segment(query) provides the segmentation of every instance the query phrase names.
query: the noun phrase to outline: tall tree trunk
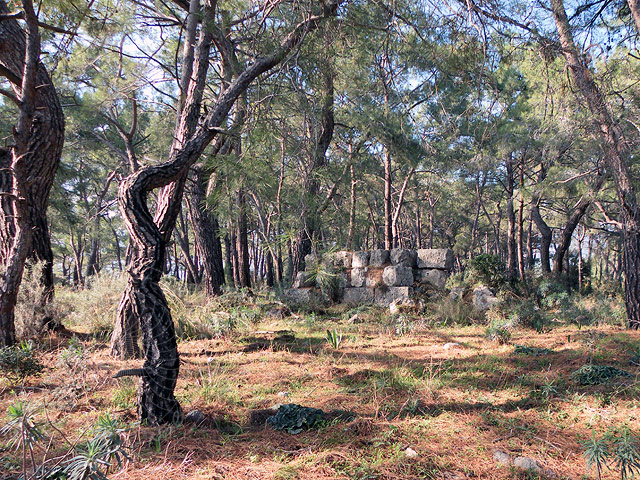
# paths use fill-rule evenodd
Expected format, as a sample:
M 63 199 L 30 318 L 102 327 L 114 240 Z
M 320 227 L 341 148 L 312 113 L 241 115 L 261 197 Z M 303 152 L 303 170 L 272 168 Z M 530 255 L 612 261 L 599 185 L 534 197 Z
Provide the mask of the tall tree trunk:
M 640 211 L 629 167 L 631 157 L 628 143 L 619 124 L 615 122 L 603 95 L 593 80 L 584 59 L 576 47 L 562 0 L 550 0 L 564 56 L 572 78 L 587 104 L 600 135 L 605 153 L 605 161 L 608 169 L 614 177 L 621 210 L 623 251 L 624 251 L 623 268 L 625 276 L 625 303 L 629 327 L 636 329 L 640 327 Z
M 510 151 L 505 160 L 506 172 L 507 176 L 505 185 L 507 196 L 507 273 L 510 279 L 515 279 L 517 276 L 517 256 L 516 233 L 516 220 L 514 206 L 514 187 L 515 183 L 513 171 L 513 163 L 512 154 Z
M 581 198 L 569 217 L 565 226 L 560 233 L 560 241 L 555 254 L 553 264 L 553 270 L 555 274 L 559 275 L 563 273 L 564 258 L 570 247 L 573 234 L 576 228 L 592 203 L 595 196 L 602 186 L 605 178 L 604 174 L 600 174 L 597 178 L 590 193 Z
M 244 190 L 240 189 L 237 193 L 236 200 L 237 214 L 236 249 L 237 259 L 238 281 L 237 288 L 251 288 L 251 275 L 249 261 L 248 231 L 247 226 L 247 209 Z
M 41 277 L 45 287 L 45 302 L 53 293 L 52 257 L 46 213 L 49 194 L 60 159 L 64 137 L 64 120 L 61 107 L 54 87 L 45 68 L 40 62 L 40 41 L 37 18 L 31 0 L 22 0 L 26 28 L 23 32 L 15 19 L 8 18 L 2 20 L 0 31 L 0 75 L 5 76 L 11 85 L 19 111 L 13 135 L 14 143 L 8 152 L 0 154 L 4 168 L 9 168 L 11 173 L 1 180 L 0 213 L 0 263 L 3 272 L 0 278 L 0 346 L 15 343 L 14 312 L 26 258 L 30 253 L 33 259 L 45 262 Z M 10 11 L 5 1 L 0 0 L 0 15 L 8 15 Z
M 199 167 L 194 167 L 192 171 L 192 180 L 187 198 L 187 204 L 189 211 L 189 216 L 194 234 L 195 243 L 204 271 L 205 292 L 208 297 L 216 296 L 221 294 L 221 286 L 225 283 L 221 242 L 220 237 L 220 230 L 217 218 L 207 209 L 202 171 Z
M 393 230 L 392 226 L 393 224 L 392 217 L 393 213 L 392 206 L 392 162 L 388 147 L 385 147 L 384 152 L 384 159 L 383 163 L 384 175 L 384 247 L 387 251 L 393 248 Z
M 304 270 L 304 257 L 311 253 L 313 238 L 320 228 L 319 210 L 313 207 L 317 204 L 319 187 L 315 175 L 316 170 L 326 164 L 326 153 L 332 141 L 334 129 L 334 75 L 333 68 L 329 60 L 322 62 L 323 85 L 321 89 L 322 101 L 320 124 L 320 130 L 306 176 L 303 191 L 307 193 L 303 198 L 303 207 L 301 211 L 301 227 L 296 239 L 293 249 L 293 264 L 292 279 L 296 276 L 298 272 Z

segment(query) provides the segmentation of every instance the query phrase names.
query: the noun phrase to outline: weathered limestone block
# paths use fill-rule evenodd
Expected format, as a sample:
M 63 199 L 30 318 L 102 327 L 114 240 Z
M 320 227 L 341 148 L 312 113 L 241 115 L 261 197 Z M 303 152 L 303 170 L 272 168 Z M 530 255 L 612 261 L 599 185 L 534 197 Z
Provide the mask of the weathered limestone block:
M 499 302 L 498 298 L 497 298 L 489 288 L 483 285 L 479 285 L 473 290 L 472 295 L 472 302 L 474 306 L 478 309 L 483 311 L 491 308 L 491 307 Z
M 359 288 L 365 286 L 366 280 L 367 268 L 351 268 L 351 286 Z
M 375 303 L 382 306 L 387 306 L 396 301 L 402 302 L 409 299 L 413 293 L 413 287 L 402 286 L 400 287 L 383 287 L 375 289 Z
M 366 287 L 373 288 L 378 287 L 383 285 L 383 268 L 376 268 L 368 267 L 366 275 Z
M 449 270 L 453 268 L 453 252 L 449 249 L 419 249 L 417 252 L 417 264 L 418 268 L 441 269 Z
M 415 267 L 416 263 L 416 251 L 412 250 L 402 249 L 397 248 L 391 250 L 390 253 L 391 264 L 394 266 Z
M 318 262 L 318 258 L 315 254 L 311 254 L 305 255 L 304 259 L 305 265 L 305 269 L 308 270 L 312 269 L 317 266 Z
M 319 293 L 309 288 L 300 289 L 296 288 L 286 289 L 284 292 L 284 298 L 291 303 L 298 304 L 303 304 L 316 303 L 321 301 L 321 297 Z
M 437 269 L 420 269 L 416 271 L 416 279 L 419 283 L 424 284 L 429 284 L 437 288 L 443 289 L 450 274 L 446 271 Z
M 373 303 L 375 298 L 374 289 L 364 288 L 348 288 L 344 289 L 344 293 L 343 302 L 346 304 L 369 304 Z
M 358 252 L 353 252 L 352 257 L 352 268 L 363 268 L 367 267 L 369 262 L 370 252 L 366 251 L 356 251 Z
M 315 280 L 312 274 L 306 271 L 304 272 L 298 272 L 292 286 L 292 288 L 296 289 L 301 288 L 311 287 L 315 286 Z
M 381 267 L 385 265 L 389 260 L 389 250 L 377 249 L 370 252 L 369 266 L 374 267 Z
M 413 270 L 411 267 L 403 266 L 389 266 L 384 269 L 382 278 L 385 285 L 390 287 L 401 286 L 412 286 L 414 281 L 413 274 Z
M 352 253 L 342 250 L 338 252 L 328 253 L 322 257 L 322 261 L 329 265 L 339 268 L 351 268 L 351 259 Z

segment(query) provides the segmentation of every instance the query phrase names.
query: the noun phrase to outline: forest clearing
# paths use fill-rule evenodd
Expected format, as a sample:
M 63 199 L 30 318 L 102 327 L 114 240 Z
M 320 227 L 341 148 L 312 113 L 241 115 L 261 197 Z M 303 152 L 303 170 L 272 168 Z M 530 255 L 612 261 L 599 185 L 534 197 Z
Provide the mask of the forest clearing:
M 638 376 L 640 372 L 640 334 L 605 322 L 580 328 L 567 319 L 576 313 L 568 304 L 551 312 L 554 323 L 542 332 L 516 327 L 505 344 L 492 339 L 482 324 L 454 325 L 455 303 L 439 309 L 430 304 L 430 316 L 415 311 L 394 315 L 376 306 L 350 308 L 342 305 L 326 309 L 290 311 L 278 301 L 227 293 L 216 306 L 221 324 L 189 322 L 188 317 L 212 318 L 213 309 L 204 314 L 203 295 L 179 295 L 179 285 L 166 285 L 174 294 L 174 310 L 183 323 L 178 335 L 192 339 L 180 341 L 181 368 L 176 394 L 186 414 L 197 409 L 203 416 L 178 426 L 142 427 L 136 423 L 136 378 L 112 379 L 113 373 L 132 364 L 109 357 L 107 343 L 90 338 L 104 326 L 87 318 L 77 325 L 80 341 L 54 335 L 42 340 L 39 358 L 47 367 L 39 377 L 29 378 L 11 394 L 9 385 L 1 385 L 0 406 L 4 410 L 17 399 L 35 407 L 32 418 L 54 442 L 47 455 L 52 459 L 65 454 L 72 443 L 91 438 L 98 418 L 107 414 L 118 420 L 129 459 L 108 478 L 118 479 L 159 478 L 184 479 L 251 478 L 302 479 L 432 478 L 436 479 L 595 478 L 595 467 L 587 470 L 583 443 L 595 435 L 599 438 L 616 425 L 636 425 L 640 410 Z M 294 435 L 265 425 L 265 410 L 287 402 L 323 410 L 327 414 L 321 425 Z M 613 366 L 632 374 L 585 386 L 574 373 L 590 363 Z M 495 460 L 496 451 L 537 461 L 542 472 L 534 473 Z M 21 451 L 12 449 L 0 454 L 0 463 L 7 472 L 21 470 Z M 334 348 L 327 338 L 326 329 L 340 331 L 343 340 Z M 83 313 L 104 312 L 105 305 L 97 303 Z M 604 468 L 602 478 L 619 478 L 618 472 Z M 38 457 L 49 443 L 49 437 L 35 448 Z

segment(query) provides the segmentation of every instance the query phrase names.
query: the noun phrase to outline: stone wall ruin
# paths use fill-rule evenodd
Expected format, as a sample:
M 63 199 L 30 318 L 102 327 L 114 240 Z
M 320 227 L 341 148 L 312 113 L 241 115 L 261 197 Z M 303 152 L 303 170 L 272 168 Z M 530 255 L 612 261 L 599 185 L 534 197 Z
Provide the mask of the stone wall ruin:
M 295 303 L 306 303 L 332 300 L 354 305 L 371 304 L 387 306 L 394 302 L 408 299 L 418 291 L 427 288 L 443 289 L 453 267 L 453 252 L 448 249 L 393 249 L 349 252 L 341 251 L 326 254 L 319 258 L 314 255 L 306 255 L 305 260 L 306 270 L 297 274 L 291 289 L 285 291 L 285 297 Z M 327 292 L 325 279 L 325 288 L 321 287 L 323 274 L 331 276 L 334 281 L 331 286 L 331 292 Z

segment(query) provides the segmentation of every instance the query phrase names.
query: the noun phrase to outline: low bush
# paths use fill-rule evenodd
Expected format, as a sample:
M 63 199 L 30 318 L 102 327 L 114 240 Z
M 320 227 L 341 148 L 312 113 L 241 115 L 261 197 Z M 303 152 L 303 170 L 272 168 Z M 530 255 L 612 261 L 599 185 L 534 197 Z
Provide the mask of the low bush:
M 23 382 L 28 377 L 39 375 L 44 369 L 44 365 L 38 359 L 31 342 L 24 341 L 16 345 L 0 348 L 0 370 L 6 378 L 13 383 Z

